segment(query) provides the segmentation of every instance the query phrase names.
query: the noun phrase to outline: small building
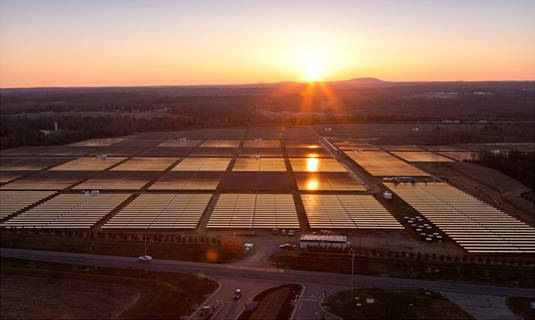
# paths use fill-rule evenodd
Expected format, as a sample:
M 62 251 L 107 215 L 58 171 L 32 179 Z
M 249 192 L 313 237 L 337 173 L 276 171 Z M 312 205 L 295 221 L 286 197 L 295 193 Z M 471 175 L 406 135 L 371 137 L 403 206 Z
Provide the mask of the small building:
M 341 235 L 326 235 L 306 234 L 302 234 L 299 240 L 299 244 L 300 248 L 315 247 L 329 248 L 346 249 L 348 245 L 347 236 Z

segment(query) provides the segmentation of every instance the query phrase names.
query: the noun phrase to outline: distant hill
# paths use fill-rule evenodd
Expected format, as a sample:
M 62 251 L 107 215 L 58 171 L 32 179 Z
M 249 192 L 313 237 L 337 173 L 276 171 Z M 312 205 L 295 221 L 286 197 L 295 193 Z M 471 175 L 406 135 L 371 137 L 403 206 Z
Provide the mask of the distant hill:
M 375 78 L 368 77 L 364 78 L 356 78 L 347 80 L 337 81 L 332 81 L 328 83 L 330 83 L 338 85 L 353 86 L 358 86 L 362 87 L 367 86 L 380 86 L 389 85 L 393 83 L 391 82 L 385 81 Z

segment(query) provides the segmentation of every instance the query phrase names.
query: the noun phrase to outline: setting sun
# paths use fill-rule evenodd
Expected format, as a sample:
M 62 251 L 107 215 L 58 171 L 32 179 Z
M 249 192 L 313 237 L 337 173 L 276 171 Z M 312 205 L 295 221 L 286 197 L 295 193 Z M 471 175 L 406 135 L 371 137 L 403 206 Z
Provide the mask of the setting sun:
M 323 71 L 321 66 L 316 63 L 312 63 L 307 65 L 305 71 L 306 75 L 306 79 L 310 82 L 314 82 L 322 80 Z

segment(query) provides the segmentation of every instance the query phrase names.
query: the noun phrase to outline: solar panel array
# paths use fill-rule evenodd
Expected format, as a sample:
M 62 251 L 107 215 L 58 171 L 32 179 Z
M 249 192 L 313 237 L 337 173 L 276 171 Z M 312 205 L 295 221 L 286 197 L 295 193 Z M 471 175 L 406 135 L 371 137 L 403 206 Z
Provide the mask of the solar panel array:
M 111 169 L 113 171 L 138 171 L 136 170 L 145 171 L 162 171 L 166 169 L 179 158 L 132 158 L 121 164 Z
M 386 150 L 391 151 L 422 151 L 424 150 L 420 147 L 415 145 L 382 145 L 381 147 Z
M 198 145 L 201 141 L 202 140 L 192 140 L 188 139 L 184 140 L 176 139 L 169 139 L 159 144 L 158 147 L 194 147 Z
M 453 162 L 454 160 L 441 156 L 431 152 L 421 151 L 423 152 L 413 152 L 409 151 L 405 152 L 401 151 L 402 152 L 392 152 L 392 153 L 401 158 L 407 161 L 412 162 Z
M 188 171 L 180 172 L 176 171 L 174 172 L 169 172 L 165 173 L 153 184 L 148 188 L 151 190 L 215 190 L 222 176 L 222 172 L 215 172 L 201 171 L 197 172 L 193 171 Z
M 61 194 L 3 223 L 2 225 L 8 227 L 54 228 L 89 228 L 96 223 L 115 208 L 129 196 L 128 194 L 102 194 L 95 196 L 83 194 Z
M 110 190 L 138 190 L 144 187 L 149 182 L 160 173 L 157 171 L 105 171 L 73 187 L 73 189 L 82 190 L 91 190 L 95 189 Z
M 367 151 L 357 152 L 347 151 L 344 153 L 348 156 L 372 175 L 377 176 L 428 176 L 429 174 L 383 151 Z
M 286 166 L 283 158 L 238 158 L 235 163 L 232 170 L 235 171 L 286 171 Z
M 207 140 L 200 146 L 203 147 L 226 148 L 238 148 L 241 142 L 241 140 Z
M 231 159 L 227 158 L 193 158 L 189 157 L 184 159 L 173 168 L 172 171 L 225 171 L 230 163 Z
M 55 167 L 48 170 L 53 171 L 77 171 L 81 170 L 88 171 L 99 171 L 104 170 L 126 159 L 127 158 L 121 157 L 109 157 L 105 159 L 98 158 L 94 157 L 82 157 L 70 161 Z
M 327 159 L 319 158 L 291 158 L 290 161 L 293 171 L 298 172 L 348 172 L 336 159 L 331 158 Z
M 45 191 L 0 191 L 0 220 L 39 201 L 53 194 L 55 192 Z
M 445 183 L 430 183 L 400 184 L 386 183 L 385 185 L 444 232 L 465 249 L 469 252 L 492 253 L 502 252 L 506 253 L 535 252 L 535 229 L 524 223 L 496 209 Z
M 316 190 L 329 191 L 366 191 L 366 188 L 347 173 L 303 173 L 297 172 L 295 175 L 297 185 L 299 190 L 303 190 L 312 191 Z
M 0 189 L 5 190 L 62 190 L 87 178 L 90 176 L 91 172 L 85 171 L 52 171 L 48 170 L 33 174 L 28 176 L 1 186 Z
M 244 148 L 280 148 L 281 145 L 279 140 L 267 140 L 260 139 L 256 140 L 246 140 L 243 145 Z
M 51 166 L 57 165 L 66 162 L 72 158 L 46 157 L 0 157 L 0 171 L 18 171 L 25 170 L 29 171 L 34 170 L 41 170 Z
M 477 156 L 478 152 L 473 152 L 465 151 L 467 152 L 459 151 L 441 151 L 440 154 L 454 159 L 460 161 L 469 160 L 473 160 L 475 155 L 476 158 Z
M 192 229 L 196 227 L 212 195 L 210 194 L 141 194 L 107 222 L 101 228 L 130 228 L 153 229 Z
M 211 228 L 299 228 L 299 223 L 292 195 L 290 194 L 221 194 L 206 227 Z
M 301 196 L 309 222 L 311 228 L 344 229 L 353 229 L 357 228 L 366 229 L 404 229 L 395 218 L 389 214 L 387 210 L 371 195 L 314 195 L 308 194 Z
M 100 139 L 90 139 L 88 140 L 71 143 L 70 146 L 109 146 L 116 143 L 121 142 L 125 140 L 124 138 L 104 138 Z
M 458 146 L 450 145 L 438 145 L 434 146 L 425 146 L 426 149 L 437 152 L 450 151 L 467 151 L 467 149 L 462 148 Z

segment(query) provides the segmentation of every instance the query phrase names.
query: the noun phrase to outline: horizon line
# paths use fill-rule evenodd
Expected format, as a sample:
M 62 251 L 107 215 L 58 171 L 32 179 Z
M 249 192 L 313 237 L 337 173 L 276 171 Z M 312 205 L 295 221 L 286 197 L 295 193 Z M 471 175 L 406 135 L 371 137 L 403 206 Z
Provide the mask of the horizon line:
M 286 83 L 304 84 L 313 83 L 326 83 L 345 82 L 359 80 L 371 80 L 378 81 L 378 83 L 391 84 L 431 83 L 459 83 L 457 82 L 470 83 L 497 82 L 535 82 L 535 79 L 511 80 L 412 80 L 390 81 L 372 77 L 360 77 L 341 80 L 316 81 L 312 82 L 302 81 L 285 80 L 270 82 L 235 83 L 217 84 L 218 83 L 195 84 L 175 84 L 149 85 L 151 84 L 143 85 L 93 85 L 71 86 L 38 86 L 16 87 L 0 87 L 0 90 L 19 89 L 63 89 L 86 88 L 147 88 L 170 87 L 212 87 L 235 86 L 272 85 Z

